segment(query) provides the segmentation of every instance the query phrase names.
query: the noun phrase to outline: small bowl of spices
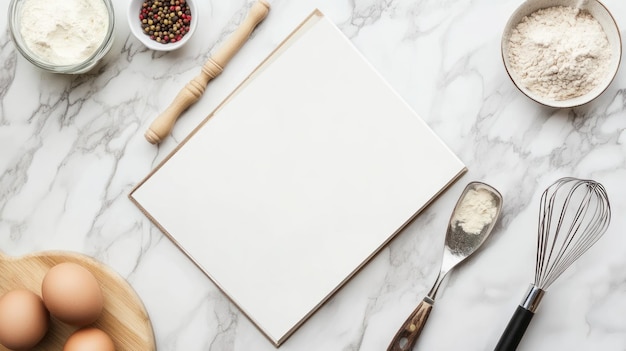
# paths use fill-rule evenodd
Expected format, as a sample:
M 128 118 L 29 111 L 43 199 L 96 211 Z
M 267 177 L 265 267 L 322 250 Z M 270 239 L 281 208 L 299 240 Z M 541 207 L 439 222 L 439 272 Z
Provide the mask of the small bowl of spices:
M 197 24 L 197 13 L 195 4 L 193 0 L 131 0 L 129 6 L 127 16 L 132 34 L 146 46 L 150 49 L 158 51 L 170 51 L 175 50 L 183 46 L 191 37 L 195 31 Z
M 44 70 L 55 73 L 78 74 L 87 72 L 100 62 L 103 57 L 108 53 L 113 43 L 115 22 L 114 10 L 111 0 L 65 0 L 61 1 L 39 0 L 11 0 L 9 4 L 8 16 L 10 33 L 13 41 L 21 55 L 34 65 Z
M 608 9 L 598 0 L 527 0 L 517 8 L 510 18 L 505 27 L 501 42 L 502 56 L 506 70 L 516 87 L 527 96 L 538 103 L 555 108 L 568 108 L 583 105 L 593 100 L 603 93 L 612 82 L 619 68 L 622 52 L 621 36 L 615 20 Z

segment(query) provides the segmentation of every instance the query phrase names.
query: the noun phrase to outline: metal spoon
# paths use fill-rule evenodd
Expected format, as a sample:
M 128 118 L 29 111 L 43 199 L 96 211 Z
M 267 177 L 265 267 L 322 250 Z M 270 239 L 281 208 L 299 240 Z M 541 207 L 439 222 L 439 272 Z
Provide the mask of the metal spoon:
M 386 351 L 404 351 L 412 349 L 423 329 L 434 303 L 436 295 L 442 282 L 449 271 L 476 251 L 489 236 L 499 216 L 503 200 L 501 194 L 494 188 L 484 183 L 478 182 L 472 182 L 467 185 L 456 204 L 450 219 L 447 230 L 443 258 L 439 274 L 433 286 L 427 295 L 408 318 L 399 330 Z

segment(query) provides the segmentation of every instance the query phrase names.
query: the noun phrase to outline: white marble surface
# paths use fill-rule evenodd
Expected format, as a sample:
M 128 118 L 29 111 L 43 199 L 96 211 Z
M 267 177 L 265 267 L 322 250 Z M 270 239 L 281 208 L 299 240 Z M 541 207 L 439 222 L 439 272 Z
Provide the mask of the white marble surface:
M 271 13 L 220 77 L 210 83 L 204 97 L 181 117 L 170 138 L 157 147 L 147 143 L 142 135 L 150 123 L 245 16 L 249 0 L 199 2 L 199 29 L 186 48 L 170 53 L 151 53 L 130 35 L 126 21 L 126 1 L 114 0 L 117 22 L 115 44 L 101 66 L 82 76 L 51 75 L 38 70 L 17 54 L 6 28 L 6 16 L 0 16 L 0 247 L 3 252 L 17 256 L 41 250 L 56 249 L 78 251 L 95 257 L 125 276 L 143 300 L 151 318 L 159 350 L 274 350 L 273 346 L 181 252 L 127 200 L 128 191 L 154 167 L 316 6 L 334 21 L 390 83 L 468 166 L 469 172 L 411 224 L 306 323 L 279 349 L 284 350 L 384 350 L 402 322 L 431 287 L 438 271 L 447 219 L 462 188 L 471 180 L 485 181 L 501 191 L 505 202 L 502 217 L 485 249 L 449 276 L 415 350 L 492 350 L 509 318 L 533 278 L 539 193 L 555 179 L 565 175 L 596 179 L 605 185 L 612 201 L 613 221 L 606 235 L 550 288 L 519 349 L 524 350 L 626 350 L 626 337 L 626 207 L 626 74 L 622 69 L 609 89 L 593 103 L 575 109 L 553 110 L 539 106 L 521 94 L 508 79 L 500 58 L 500 34 L 510 13 L 520 4 L 519 0 L 386 1 L 376 0 L 273 1 Z M 626 28 L 626 1 L 605 0 L 620 26 Z

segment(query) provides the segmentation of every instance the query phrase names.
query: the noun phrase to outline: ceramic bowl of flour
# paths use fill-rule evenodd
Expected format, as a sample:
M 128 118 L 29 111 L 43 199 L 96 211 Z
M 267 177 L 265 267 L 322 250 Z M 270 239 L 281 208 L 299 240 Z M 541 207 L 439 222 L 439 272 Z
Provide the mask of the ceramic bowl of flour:
M 115 19 L 114 10 L 111 0 L 65 0 L 61 1 L 41 0 L 10 0 L 8 15 L 10 33 L 14 43 L 19 52 L 30 62 L 41 69 L 55 73 L 78 74 L 87 72 L 97 65 L 109 51 L 112 45 L 114 37 Z
M 507 72 L 516 87 L 527 96 L 533 100 L 544 105 L 557 108 L 567 108 L 586 104 L 602 94 L 612 82 L 619 68 L 622 52 L 620 32 L 615 20 L 607 8 L 598 0 L 528 0 L 518 7 L 506 24 L 502 38 L 501 47 L 503 61 Z

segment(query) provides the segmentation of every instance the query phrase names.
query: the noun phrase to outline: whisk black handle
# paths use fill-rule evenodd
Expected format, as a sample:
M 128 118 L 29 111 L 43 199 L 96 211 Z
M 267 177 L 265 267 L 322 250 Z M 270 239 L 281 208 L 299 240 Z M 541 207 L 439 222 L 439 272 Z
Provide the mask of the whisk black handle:
M 513 351 L 517 349 L 517 347 L 521 340 L 534 315 L 534 313 L 521 306 L 518 306 L 515 312 L 510 320 L 499 341 L 494 350 L 495 351 Z

